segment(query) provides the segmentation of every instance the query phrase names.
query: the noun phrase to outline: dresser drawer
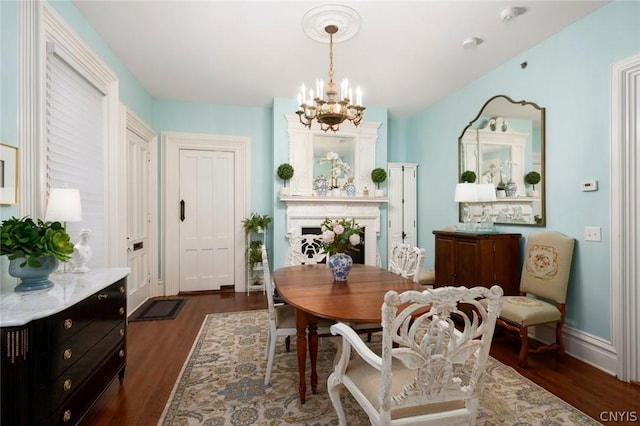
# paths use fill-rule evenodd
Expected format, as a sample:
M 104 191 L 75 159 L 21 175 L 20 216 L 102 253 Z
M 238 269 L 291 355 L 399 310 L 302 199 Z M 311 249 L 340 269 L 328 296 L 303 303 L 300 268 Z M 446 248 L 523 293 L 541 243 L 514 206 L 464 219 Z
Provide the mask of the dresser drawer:
M 100 365 L 107 359 L 114 357 L 124 360 L 124 352 L 120 355 L 120 350 L 124 351 L 126 344 L 124 331 L 125 323 L 121 322 L 120 326 L 115 327 L 107 335 L 103 333 L 102 337 L 95 345 L 90 348 L 59 376 L 53 379 L 49 378 L 39 378 L 34 394 L 34 399 L 41 404 L 46 401 L 47 406 L 43 408 L 45 413 L 52 413 L 59 405 L 79 391 L 87 380 L 94 372 L 96 366 Z
M 65 400 L 63 404 L 52 413 L 50 424 L 69 425 L 73 425 L 77 423 L 85 412 L 95 401 L 97 395 L 104 391 L 105 387 L 104 383 L 110 383 L 119 373 L 123 376 L 125 365 L 126 356 L 125 349 L 125 343 L 115 348 L 101 364 L 94 366 L 90 379 L 81 384 L 71 396 Z
M 122 279 L 87 298 L 72 307 L 61 312 L 38 324 L 38 326 L 49 332 L 43 335 L 48 336 L 49 340 L 38 347 L 57 348 L 63 345 L 64 342 L 89 325 L 97 318 L 105 320 L 120 320 L 126 317 L 126 288 L 125 279 Z

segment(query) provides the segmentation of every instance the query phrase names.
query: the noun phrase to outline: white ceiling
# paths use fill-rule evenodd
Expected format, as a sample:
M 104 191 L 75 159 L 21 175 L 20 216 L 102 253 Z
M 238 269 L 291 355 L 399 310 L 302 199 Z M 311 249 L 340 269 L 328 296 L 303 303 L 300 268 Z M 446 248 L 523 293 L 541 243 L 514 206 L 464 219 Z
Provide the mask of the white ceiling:
M 130 71 L 155 98 L 230 105 L 268 107 L 274 98 L 296 98 L 302 82 L 309 86 L 318 78 L 328 80 L 328 45 L 309 39 L 302 30 L 302 17 L 309 9 L 328 3 L 316 1 L 228 1 L 74 0 L 75 5 Z M 392 116 L 406 117 L 426 108 L 607 3 L 603 1 L 334 1 L 355 9 L 361 16 L 361 28 L 354 38 L 334 45 L 335 82 L 345 78 L 363 88 L 363 104 L 387 107 Z M 527 8 L 525 13 L 508 22 L 502 22 L 500 12 L 508 6 Z M 472 49 L 463 49 L 462 40 L 473 36 L 481 38 L 484 42 Z

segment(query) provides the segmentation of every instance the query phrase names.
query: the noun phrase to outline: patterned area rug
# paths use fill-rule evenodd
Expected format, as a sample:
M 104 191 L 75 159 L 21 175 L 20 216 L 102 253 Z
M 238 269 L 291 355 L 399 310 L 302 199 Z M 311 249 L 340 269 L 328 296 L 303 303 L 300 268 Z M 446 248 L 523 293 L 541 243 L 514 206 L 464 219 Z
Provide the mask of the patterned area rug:
M 298 396 L 298 376 L 294 337 L 289 354 L 285 351 L 284 339 L 278 340 L 270 386 L 263 385 L 266 366 L 265 347 L 268 320 L 267 311 L 247 311 L 235 313 L 213 314 L 207 316 L 161 417 L 158 425 L 314 425 L 337 425 L 337 417 L 327 394 L 326 383 L 335 355 L 335 337 L 320 338 L 318 358 L 319 389 L 317 394 L 312 394 L 309 387 L 306 404 L 300 404 Z M 511 369 L 490 357 L 485 376 L 485 385 L 481 398 L 477 425 L 596 425 L 600 424 Z M 342 396 L 349 426 L 370 425 L 368 418 L 348 393 L 343 390 Z

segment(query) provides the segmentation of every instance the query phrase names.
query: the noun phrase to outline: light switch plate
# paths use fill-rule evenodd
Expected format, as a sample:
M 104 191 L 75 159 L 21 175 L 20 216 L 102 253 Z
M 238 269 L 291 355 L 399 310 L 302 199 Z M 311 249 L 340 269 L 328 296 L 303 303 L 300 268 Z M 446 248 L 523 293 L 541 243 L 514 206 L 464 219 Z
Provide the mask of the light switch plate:
M 581 190 L 586 192 L 593 191 L 597 191 L 598 189 L 598 181 L 596 180 L 586 180 L 581 182 Z
M 597 241 L 597 242 L 601 241 L 601 228 L 599 227 L 585 227 L 584 230 L 585 237 L 585 241 Z

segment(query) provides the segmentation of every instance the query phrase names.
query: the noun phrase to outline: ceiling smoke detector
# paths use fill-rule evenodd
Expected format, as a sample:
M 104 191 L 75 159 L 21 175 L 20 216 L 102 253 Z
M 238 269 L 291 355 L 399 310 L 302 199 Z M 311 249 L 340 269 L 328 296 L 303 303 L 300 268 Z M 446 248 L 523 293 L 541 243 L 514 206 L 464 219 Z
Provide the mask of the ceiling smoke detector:
M 471 37 L 464 40 L 463 39 L 462 45 L 464 49 L 470 49 L 475 47 L 482 43 L 483 41 L 481 38 L 477 37 Z
M 526 8 L 522 7 L 508 7 L 501 11 L 500 16 L 503 22 L 511 21 L 512 20 L 518 16 L 523 14 L 526 12 Z

